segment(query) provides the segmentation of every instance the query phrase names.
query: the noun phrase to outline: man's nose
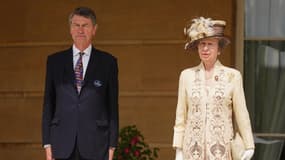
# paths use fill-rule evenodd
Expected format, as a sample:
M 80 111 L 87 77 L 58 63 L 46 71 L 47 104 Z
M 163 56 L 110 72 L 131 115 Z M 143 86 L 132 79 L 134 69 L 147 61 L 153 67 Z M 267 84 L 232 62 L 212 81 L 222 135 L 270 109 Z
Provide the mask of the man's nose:
M 83 31 L 83 26 L 80 26 L 78 29 L 78 30 L 79 33 L 83 33 L 84 29 Z

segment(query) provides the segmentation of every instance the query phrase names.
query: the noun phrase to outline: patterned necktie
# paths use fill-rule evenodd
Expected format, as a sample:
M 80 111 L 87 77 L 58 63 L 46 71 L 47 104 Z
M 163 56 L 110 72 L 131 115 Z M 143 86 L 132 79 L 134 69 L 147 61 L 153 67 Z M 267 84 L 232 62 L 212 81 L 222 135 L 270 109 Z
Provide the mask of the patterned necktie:
M 75 69 L 75 80 L 77 81 L 75 81 L 78 93 L 79 94 L 81 90 L 83 82 L 83 70 L 82 57 L 84 54 L 84 52 L 80 52 L 79 55 L 79 57 L 76 64 Z

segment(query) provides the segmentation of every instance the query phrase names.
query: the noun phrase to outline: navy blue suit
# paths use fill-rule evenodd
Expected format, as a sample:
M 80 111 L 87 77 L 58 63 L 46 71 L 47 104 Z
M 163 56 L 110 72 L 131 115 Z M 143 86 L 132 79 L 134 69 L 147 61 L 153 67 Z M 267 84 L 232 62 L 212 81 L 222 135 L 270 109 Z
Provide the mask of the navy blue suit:
M 73 66 L 73 56 L 72 47 L 70 49 L 53 54 L 48 57 L 46 75 L 46 82 L 44 96 L 42 127 L 42 132 L 43 144 L 51 144 L 53 157 L 57 159 L 64 159 L 70 156 L 76 143 L 81 156 L 87 159 L 98 160 L 108 160 L 108 151 L 110 147 L 116 147 L 118 138 L 118 70 L 116 58 L 105 52 L 92 48 L 92 49 L 82 88 L 80 94 L 76 93 L 75 78 Z

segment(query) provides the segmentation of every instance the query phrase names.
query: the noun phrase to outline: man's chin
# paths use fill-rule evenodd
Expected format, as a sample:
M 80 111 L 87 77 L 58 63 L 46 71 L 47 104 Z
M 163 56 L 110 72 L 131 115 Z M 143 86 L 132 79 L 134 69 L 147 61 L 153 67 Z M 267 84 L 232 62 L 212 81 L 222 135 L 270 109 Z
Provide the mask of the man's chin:
M 85 40 L 77 40 L 73 42 L 76 44 L 81 45 L 83 45 L 90 43 L 89 42 Z

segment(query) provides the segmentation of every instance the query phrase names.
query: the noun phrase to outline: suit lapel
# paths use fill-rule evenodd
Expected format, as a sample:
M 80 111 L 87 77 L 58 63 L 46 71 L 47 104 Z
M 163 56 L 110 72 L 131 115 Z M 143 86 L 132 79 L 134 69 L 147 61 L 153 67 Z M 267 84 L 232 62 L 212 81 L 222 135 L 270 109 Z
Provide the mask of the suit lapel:
M 71 48 L 65 53 L 64 62 L 64 80 L 68 85 L 70 87 L 68 87 L 71 91 L 72 94 L 73 92 L 77 94 L 75 83 L 75 75 L 73 67 L 73 55 L 72 48 Z
M 96 50 L 93 46 L 92 49 L 90 57 L 87 68 L 84 80 L 84 83 L 83 88 L 87 83 L 91 82 L 92 84 L 92 79 L 93 81 L 96 76 L 97 71 L 98 73 L 100 59 L 99 55 L 98 55 Z

